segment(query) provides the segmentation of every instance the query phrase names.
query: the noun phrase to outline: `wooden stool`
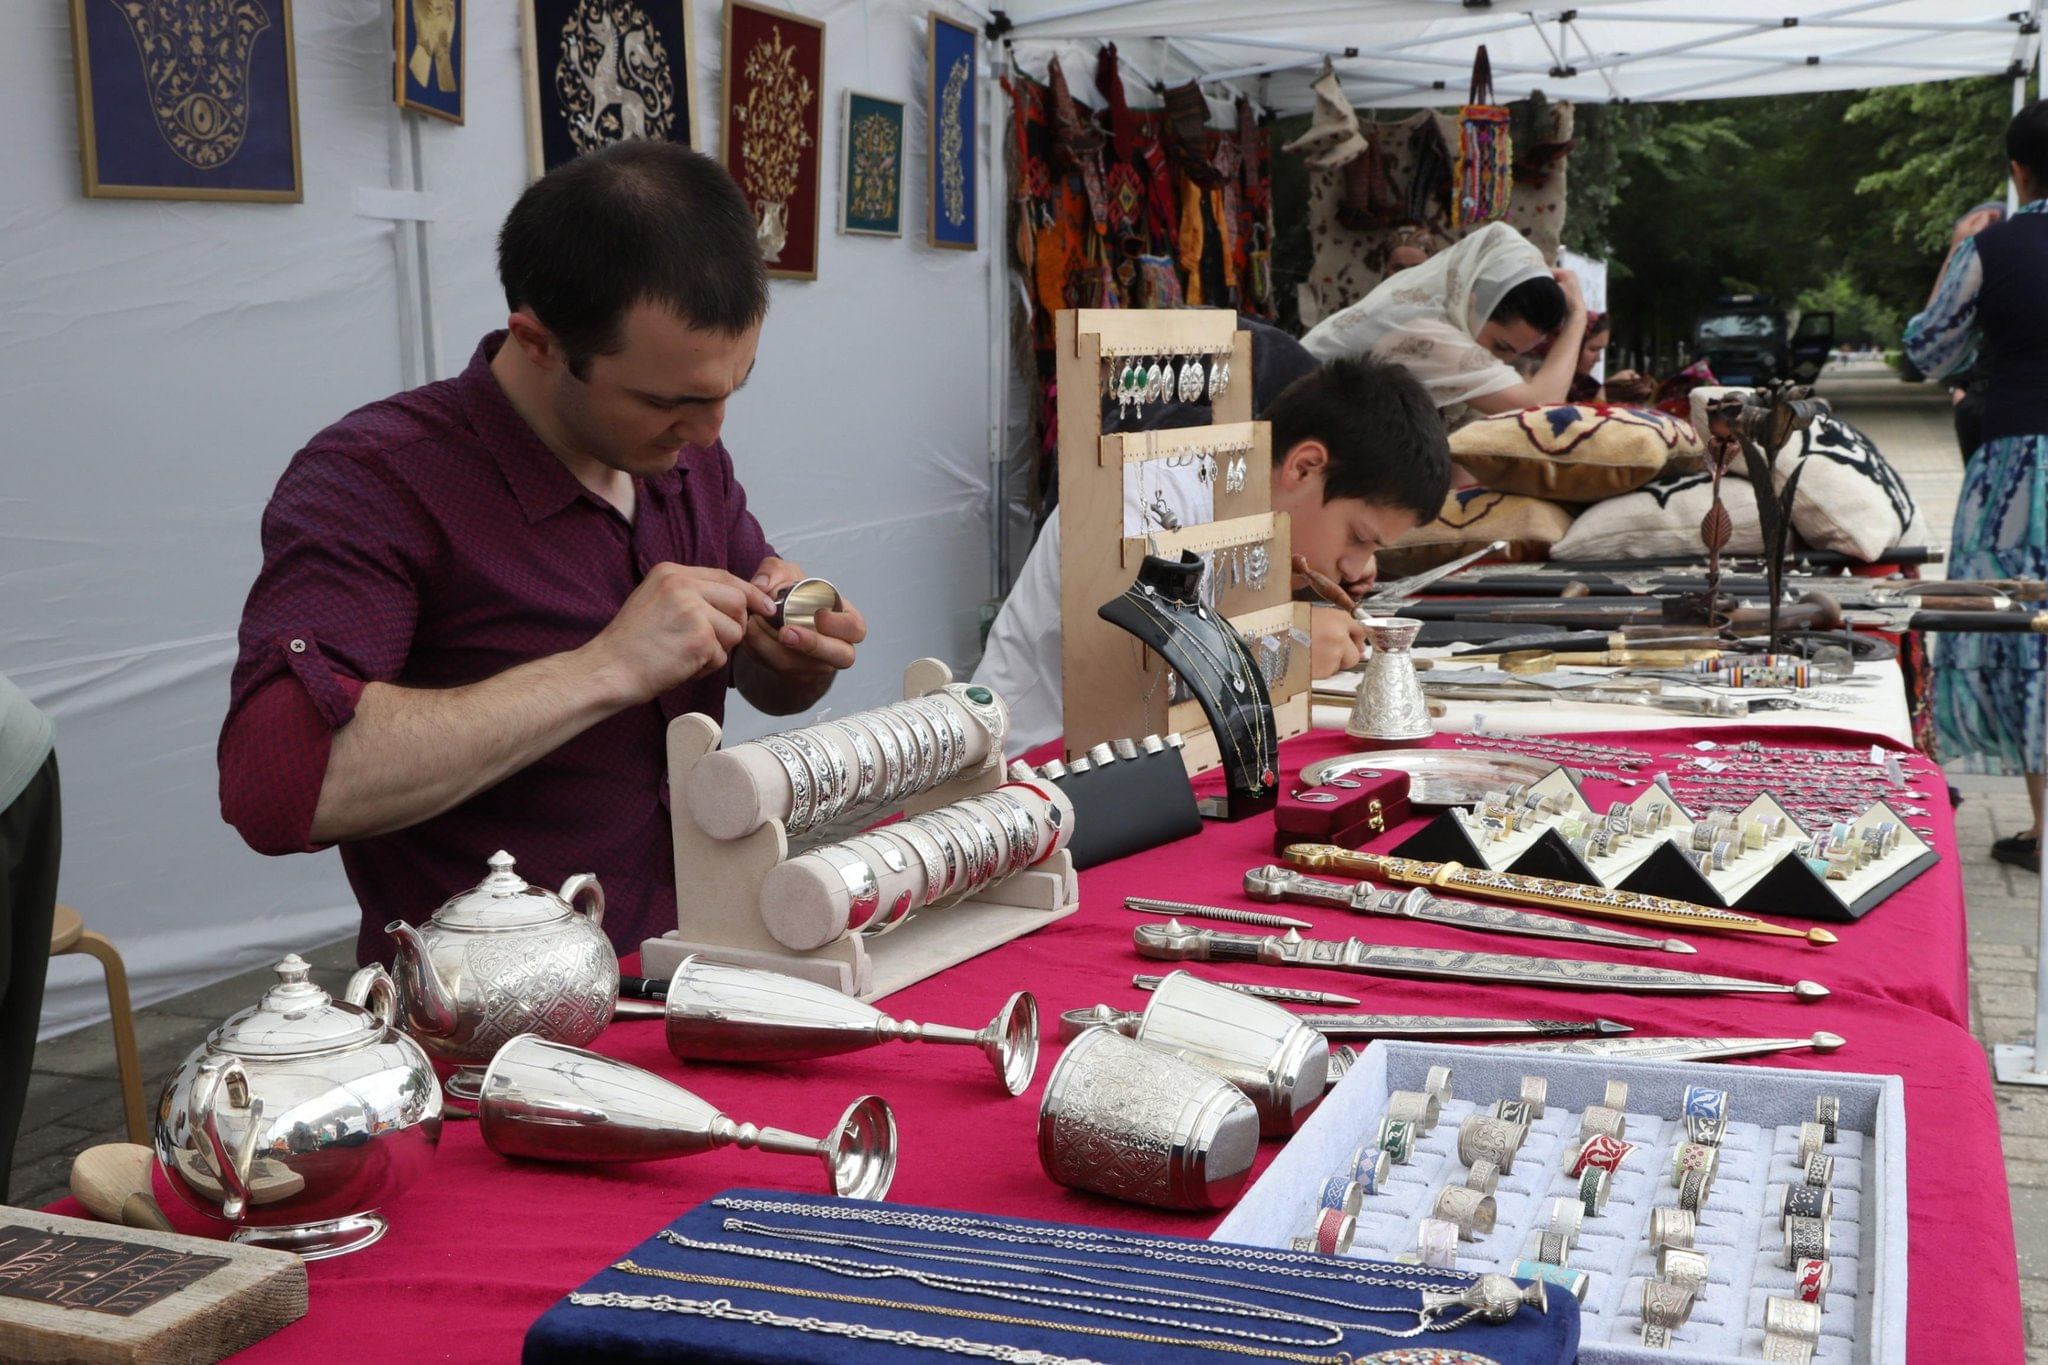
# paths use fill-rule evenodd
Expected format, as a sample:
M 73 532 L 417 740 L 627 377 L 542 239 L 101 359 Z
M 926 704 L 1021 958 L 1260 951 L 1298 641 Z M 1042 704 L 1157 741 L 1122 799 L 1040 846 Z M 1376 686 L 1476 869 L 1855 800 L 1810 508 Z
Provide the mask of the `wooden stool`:
M 50 956 L 81 952 L 99 960 L 105 975 L 110 1009 L 118 1073 L 129 1141 L 146 1146 L 152 1142 L 144 1100 L 139 1055 L 130 1006 L 130 993 L 123 959 L 108 939 L 97 932 L 86 929 L 78 911 L 59 903 L 54 912 Z

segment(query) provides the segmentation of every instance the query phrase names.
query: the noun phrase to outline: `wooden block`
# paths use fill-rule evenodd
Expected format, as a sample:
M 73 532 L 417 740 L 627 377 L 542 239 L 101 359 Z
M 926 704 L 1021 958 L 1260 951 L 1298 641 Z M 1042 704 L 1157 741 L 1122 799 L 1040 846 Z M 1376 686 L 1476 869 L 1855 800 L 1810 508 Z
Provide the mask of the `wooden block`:
M 280 1251 L 62 1217 L 0 1205 L 0 1359 L 12 1361 L 147 1362 L 216 1361 L 246 1347 L 306 1315 L 307 1273 L 300 1257 Z

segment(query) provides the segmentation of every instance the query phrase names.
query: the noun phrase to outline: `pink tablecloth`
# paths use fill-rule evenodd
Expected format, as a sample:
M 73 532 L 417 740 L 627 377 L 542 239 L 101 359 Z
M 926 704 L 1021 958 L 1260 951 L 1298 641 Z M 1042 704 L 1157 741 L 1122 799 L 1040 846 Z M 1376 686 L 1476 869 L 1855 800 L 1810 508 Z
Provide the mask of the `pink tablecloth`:
M 1423 983 L 1240 966 L 1229 974 L 1351 991 L 1384 1011 L 1607 1015 L 1651 1032 L 1792 1035 L 1823 1028 L 1846 1035 L 1849 1045 L 1836 1055 L 1786 1054 L 1768 1064 L 1899 1074 L 1907 1083 L 1912 1358 L 2007 1362 L 2023 1357 L 2016 1262 L 1996 1116 L 1983 1052 L 1965 1030 L 1941 1016 L 1960 1014 L 1962 916 L 1951 863 L 1943 865 L 1825 950 L 1699 937 L 1699 968 L 1814 976 L 1837 990 L 1832 998 L 1806 1006 L 1781 997 L 1652 998 Z M 312 1265 L 312 1314 L 249 1352 L 250 1359 L 516 1359 L 525 1326 L 566 1290 L 688 1207 L 730 1185 L 779 1183 L 818 1190 L 822 1174 L 805 1161 L 729 1150 L 658 1166 L 585 1170 L 514 1165 L 489 1153 L 471 1122 L 450 1122 L 432 1178 L 389 1209 L 391 1232 L 373 1249 Z M 616 1023 L 599 1049 L 678 1078 L 740 1119 L 821 1132 L 855 1094 L 879 1092 L 895 1106 L 904 1139 L 895 1194 L 908 1202 L 1202 1235 L 1218 1220 L 1130 1207 L 1059 1188 L 1039 1171 L 1034 1148 L 1035 1108 L 1057 1044 L 1051 1044 L 1029 1096 L 1006 1099 L 972 1051 L 899 1046 L 817 1063 L 753 1069 L 677 1064 L 665 1054 L 658 1023 Z M 891 1011 L 922 1020 L 979 1025 L 1018 987 L 1036 991 L 1051 1030 L 1056 1011 L 1105 1001 L 1132 1008 L 1143 1002 L 1128 977 L 1146 966 L 1131 949 L 1132 916 L 1118 902 L 1133 893 L 1244 903 L 1233 892 L 1247 864 L 1264 860 L 1271 820 L 1230 827 L 1083 874 L 1084 909 L 1072 917 L 892 997 Z M 1319 736 L 1288 747 L 1289 769 L 1339 746 Z M 1338 912 L 1305 912 L 1325 934 L 1367 927 Z M 1398 941 L 1471 941 L 1457 931 L 1412 929 Z M 172 1209 L 190 1231 L 202 1221 Z

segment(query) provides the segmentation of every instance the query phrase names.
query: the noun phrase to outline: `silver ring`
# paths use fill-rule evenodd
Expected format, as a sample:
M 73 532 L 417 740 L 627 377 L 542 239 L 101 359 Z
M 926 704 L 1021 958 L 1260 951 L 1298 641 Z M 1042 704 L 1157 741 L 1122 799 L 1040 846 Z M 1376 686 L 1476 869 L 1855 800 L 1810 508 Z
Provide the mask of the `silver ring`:
M 833 868 L 850 895 L 848 924 L 855 927 L 871 918 L 879 904 L 879 884 L 874 872 L 864 859 L 838 845 L 824 845 L 810 852 Z
M 1723 1118 L 1711 1118 L 1692 1115 L 1687 1121 L 1688 1136 L 1692 1142 L 1706 1147 L 1717 1148 L 1723 1144 L 1727 1130 L 1727 1120 Z
M 1604 1086 L 1603 1105 L 1611 1110 L 1622 1112 L 1626 1110 L 1629 1088 L 1626 1082 L 1609 1079 Z
M 1469 1166 L 1481 1159 L 1491 1160 L 1505 1174 L 1512 1174 L 1514 1157 L 1519 1143 L 1518 1130 L 1512 1125 L 1487 1115 L 1472 1114 L 1461 1123 L 1458 1141 L 1458 1153 L 1460 1160 Z
M 1826 1130 L 1823 1124 L 1817 1121 L 1809 1120 L 1800 1125 L 1798 1160 L 1803 1168 L 1814 1155 L 1822 1151 L 1827 1141 Z
M 1444 1186 L 1438 1193 L 1431 1216 L 1451 1223 L 1456 1227 L 1460 1240 L 1473 1242 L 1492 1233 L 1497 1221 L 1497 1205 L 1493 1196 L 1461 1186 Z
M 1665 1247 L 1657 1253 L 1658 1276 L 1672 1284 L 1692 1290 L 1697 1294 L 1705 1291 L 1709 1273 L 1709 1257 L 1697 1249 Z
M 859 771 L 859 775 L 850 804 L 860 806 L 872 804 L 877 795 L 880 773 L 875 747 L 865 732 L 847 721 L 831 722 L 831 727 L 842 735 L 854 753 Z
M 1544 1116 L 1547 1098 L 1547 1078 L 1539 1076 L 1523 1076 L 1520 1085 L 1520 1095 L 1523 1102 L 1529 1105 L 1532 1116 L 1539 1119 Z
M 1832 1192 L 1829 1188 L 1801 1185 L 1786 1185 L 1780 1212 L 1785 1217 L 1797 1217 L 1815 1219 L 1825 1223 L 1831 1219 L 1832 1207 Z
M 1705 1171 L 1687 1171 L 1679 1186 L 1678 1207 L 1682 1210 L 1696 1215 L 1706 1208 L 1710 1196 L 1712 1179 Z
M 1816 1118 L 1822 1124 L 1828 1143 L 1837 1140 L 1840 1117 L 1840 1098 L 1832 1095 L 1823 1095 L 1816 1098 Z
M 1680 1185 L 1686 1172 L 1695 1170 L 1704 1171 L 1711 1179 L 1717 1172 L 1719 1148 L 1693 1142 L 1686 1142 L 1679 1145 L 1674 1154 L 1672 1169 L 1672 1185 Z
M 1534 1238 L 1534 1259 L 1543 1264 L 1564 1266 L 1567 1262 L 1571 1242 L 1563 1233 L 1539 1229 Z
M 1453 1097 L 1451 1088 L 1452 1068 L 1446 1065 L 1433 1065 L 1427 1070 L 1423 1088 L 1424 1092 L 1434 1095 L 1438 1102 L 1439 1108 L 1450 1103 Z
M 1618 1108 L 1605 1105 L 1589 1106 L 1582 1114 L 1579 1134 L 1581 1145 L 1595 1135 L 1605 1135 L 1618 1140 L 1625 1140 L 1626 1121 L 1625 1114 Z
M 1687 1249 L 1693 1248 L 1697 1230 L 1697 1216 L 1695 1212 L 1673 1207 L 1661 1207 L 1652 1209 L 1649 1238 L 1653 1251 L 1668 1247 Z
M 1813 1186 L 1826 1186 L 1831 1184 L 1834 1160 L 1832 1156 L 1816 1152 L 1804 1164 L 1804 1183 Z
M 1563 1235 L 1567 1250 L 1576 1245 L 1585 1214 L 1584 1205 L 1578 1199 L 1566 1197 L 1554 1199 L 1548 1225 L 1548 1231 Z
M 815 821 L 816 808 L 813 783 L 808 770 L 794 748 L 777 736 L 770 736 L 754 742 L 774 757 L 786 773 L 792 792 L 791 806 L 785 821 L 786 832 L 791 835 L 799 835 L 807 831 Z
M 1765 1320 L 1765 1332 L 1815 1342 L 1820 1335 L 1823 1313 L 1820 1305 L 1790 1298 L 1775 1296 L 1766 1299 Z
M 1652 1326 L 1673 1329 L 1683 1326 L 1689 1318 L 1695 1297 L 1694 1290 L 1685 1287 L 1647 1279 L 1643 1284 L 1641 1299 L 1641 1317 L 1646 1328 Z
M 1789 1269 L 1806 1260 L 1829 1260 L 1831 1255 L 1831 1231 L 1829 1223 L 1820 1219 L 1795 1216 L 1788 1216 L 1784 1221 L 1782 1266 Z
M 1611 1174 L 1603 1167 L 1589 1167 L 1581 1174 L 1579 1182 L 1579 1198 L 1590 1215 L 1598 1216 L 1605 1208 L 1611 1189 Z
M 1433 1130 L 1440 1117 L 1440 1107 L 1436 1095 L 1416 1091 L 1396 1090 L 1388 1096 L 1386 1113 L 1393 1118 L 1410 1120 L 1416 1124 L 1418 1133 L 1427 1133 Z
M 1466 1187 L 1488 1194 L 1494 1194 L 1497 1189 L 1500 1173 L 1498 1165 L 1490 1159 L 1482 1158 L 1471 1165 L 1465 1182 Z
M 1761 1359 L 1776 1365 L 1811 1365 L 1816 1350 L 1817 1342 L 1798 1337 L 1766 1332 L 1764 1339 Z

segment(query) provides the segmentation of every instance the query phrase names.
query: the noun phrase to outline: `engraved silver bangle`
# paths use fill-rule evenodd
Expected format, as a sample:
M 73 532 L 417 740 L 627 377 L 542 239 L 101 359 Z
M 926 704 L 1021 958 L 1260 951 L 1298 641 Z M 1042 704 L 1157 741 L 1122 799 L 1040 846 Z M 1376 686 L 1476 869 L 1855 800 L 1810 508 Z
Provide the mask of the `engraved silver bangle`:
M 957 776 L 965 761 L 966 733 L 955 709 L 942 700 L 929 697 L 921 697 L 909 703 L 929 720 L 939 751 L 934 784 L 946 782 Z
M 946 870 L 943 854 L 937 841 L 923 829 L 908 821 L 893 824 L 878 832 L 881 836 L 897 838 L 912 851 L 923 871 L 925 881 L 923 895 L 919 898 L 921 904 L 930 905 L 943 895 Z
M 983 841 L 985 857 L 984 880 L 989 884 L 1002 880 L 1008 873 L 1014 854 L 1012 834 L 994 813 L 978 801 L 964 800 L 951 807 L 975 829 L 978 841 Z
M 975 719 L 989 735 L 992 753 L 1000 755 L 1005 748 L 1007 727 L 1002 707 L 993 700 L 985 704 L 974 699 L 973 692 L 980 689 L 974 684 L 948 684 L 942 691 L 949 695 Z
M 838 845 L 825 845 L 809 851 L 832 868 L 849 893 L 849 925 L 855 927 L 872 917 L 879 904 L 879 885 L 875 872 L 862 857 Z
M 928 790 L 950 780 L 957 770 L 953 737 L 944 722 L 943 714 L 922 697 L 905 704 L 929 728 L 935 747 L 934 766 L 930 776 Z
M 965 881 L 969 890 L 979 890 L 990 882 L 999 863 L 999 852 L 993 835 L 951 806 L 933 810 L 932 815 L 944 827 L 954 832 L 955 842 L 964 855 Z
M 956 776 L 965 769 L 969 737 L 959 704 L 948 704 L 948 699 L 942 695 L 934 695 L 925 699 L 943 721 L 953 740 L 953 755 L 952 770 L 947 777 Z
M 865 732 L 847 721 L 830 722 L 830 727 L 841 735 L 854 753 L 858 774 L 850 802 L 850 806 L 866 806 L 874 803 L 878 795 L 880 772 L 875 747 Z
M 908 869 L 909 863 L 902 851 L 891 842 L 881 838 L 878 832 L 870 831 L 843 841 L 845 847 L 862 851 L 863 856 L 868 858 L 872 867 L 877 861 L 891 872 L 902 873 Z
M 785 821 L 785 830 L 791 835 L 801 835 L 815 823 L 816 808 L 814 783 L 807 768 L 794 748 L 777 736 L 770 736 L 755 742 L 773 756 L 784 770 L 792 791 L 791 807 Z
M 986 794 L 982 799 L 993 804 L 1000 810 L 1006 809 L 1014 813 L 1022 839 L 1022 850 L 1014 871 L 1020 871 L 1038 861 L 1041 828 L 1039 816 L 1028 803 L 1007 789 L 999 788 Z
M 1014 800 L 996 801 L 991 793 L 965 799 L 961 804 L 974 807 L 992 818 L 1002 831 L 1004 844 L 1008 851 L 1001 874 L 1006 877 L 1015 874 L 1028 864 L 1033 850 L 1029 823 Z
M 909 755 L 895 729 L 881 711 L 861 713 L 853 718 L 854 722 L 869 733 L 876 743 L 881 765 L 881 778 L 878 784 L 877 802 L 891 805 L 900 799 L 907 788 L 909 764 Z
M 934 784 L 932 780 L 936 765 L 937 740 L 930 730 L 928 719 L 915 709 L 900 703 L 889 708 L 887 713 L 902 725 L 910 740 L 913 756 L 910 785 L 906 794 L 926 791 Z
M 963 859 L 950 832 L 927 814 L 910 818 L 903 823 L 918 830 L 938 848 L 943 868 L 943 876 L 933 897 L 934 902 L 950 897 L 962 885 Z
M 788 731 L 785 737 L 810 766 L 819 785 L 817 822 L 822 824 L 840 815 L 847 805 L 849 773 L 848 766 L 836 748 L 804 730 Z

